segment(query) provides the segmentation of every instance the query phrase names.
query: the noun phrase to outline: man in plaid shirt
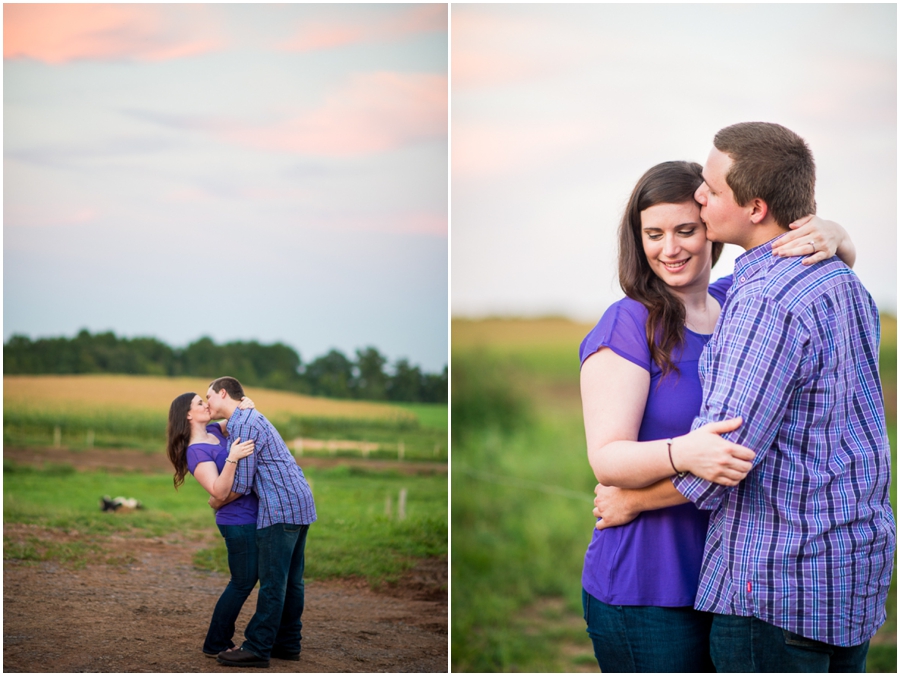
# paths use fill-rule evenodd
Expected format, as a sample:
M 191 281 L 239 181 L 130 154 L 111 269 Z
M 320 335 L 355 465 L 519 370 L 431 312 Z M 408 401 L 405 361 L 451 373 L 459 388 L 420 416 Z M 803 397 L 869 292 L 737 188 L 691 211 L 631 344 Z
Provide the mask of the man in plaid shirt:
M 229 499 L 253 492 L 259 499 L 257 529 L 259 589 L 256 612 L 245 629 L 245 641 L 241 648 L 220 652 L 217 661 L 227 667 L 269 667 L 270 657 L 286 660 L 300 661 L 302 617 L 304 605 L 305 544 L 309 527 L 317 518 L 312 493 L 303 473 L 277 431 L 265 417 L 254 409 L 241 410 L 238 405 L 244 393 L 241 384 L 232 377 L 221 377 L 210 384 L 207 395 L 211 414 L 217 418 L 226 418 L 229 438 L 255 441 L 255 451 L 238 465 Z
M 814 211 L 815 166 L 807 144 L 789 129 L 770 123 L 739 123 L 718 132 L 696 195 L 710 240 L 734 243 L 747 250 L 735 263 L 734 281 L 714 334 L 699 364 L 705 400 L 693 426 L 742 416 L 742 427 L 724 436 L 755 451 L 754 468 L 737 487 L 725 487 L 688 475 L 673 478 L 676 489 L 701 508 L 712 510 L 695 608 L 714 613 L 710 649 L 717 671 L 864 671 L 868 642 L 885 619 L 885 606 L 894 558 L 895 526 L 888 495 L 891 469 L 878 367 L 879 319 L 876 306 L 854 273 L 836 257 L 805 266 L 801 259 L 774 256 L 771 242 L 786 232 L 788 223 Z M 812 240 L 801 243 L 813 256 L 821 247 Z

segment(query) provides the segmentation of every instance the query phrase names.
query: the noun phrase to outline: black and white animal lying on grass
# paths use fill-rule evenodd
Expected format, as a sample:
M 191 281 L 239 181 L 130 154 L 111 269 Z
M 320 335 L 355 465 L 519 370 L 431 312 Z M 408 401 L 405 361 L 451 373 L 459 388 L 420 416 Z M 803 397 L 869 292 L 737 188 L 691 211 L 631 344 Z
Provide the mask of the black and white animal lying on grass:
M 119 511 L 125 512 L 132 511 L 136 509 L 143 509 L 143 505 L 139 501 L 134 498 L 117 497 L 112 499 L 106 495 L 101 498 L 101 511 L 105 512 L 110 511 L 114 512 Z

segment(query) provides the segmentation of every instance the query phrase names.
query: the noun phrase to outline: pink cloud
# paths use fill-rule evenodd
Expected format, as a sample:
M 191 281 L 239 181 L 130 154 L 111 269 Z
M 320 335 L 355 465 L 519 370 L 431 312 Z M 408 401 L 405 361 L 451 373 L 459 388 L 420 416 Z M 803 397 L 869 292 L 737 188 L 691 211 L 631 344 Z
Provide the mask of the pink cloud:
M 424 211 L 405 212 L 371 215 L 359 215 L 341 214 L 320 225 L 324 227 L 351 232 L 374 232 L 396 234 L 407 234 L 442 237 L 446 237 L 448 232 L 448 221 L 447 214 Z
M 93 207 L 83 206 L 70 206 L 51 204 L 41 205 L 18 203 L 4 205 L 4 218 L 5 224 L 14 227 L 79 226 L 95 222 L 99 215 L 99 210 Z
M 583 147 L 586 142 L 595 138 L 597 133 L 593 127 L 577 120 L 565 122 L 550 122 L 528 121 L 479 124 L 455 125 L 452 143 L 452 179 L 479 179 L 496 177 L 500 174 L 532 170 L 552 164 Z
M 218 122 L 211 127 L 214 133 L 231 142 L 261 149 L 317 156 L 350 156 L 380 152 L 423 140 L 441 138 L 447 135 L 448 95 L 448 79 L 444 75 L 380 72 L 356 75 L 346 87 L 329 96 L 321 107 L 274 124 L 256 127 Z
M 197 55 L 223 48 L 223 42 L 218 36 L 209 12 L 203 5 L 172 5 L 108 4 L 83 5 L 75 4 L 4 4 L 4 59 L 29 58 L 53 64 L 63 63 L 74 60 L 101 60 L 132 59 L 146 61 L 159 61 Z
M 596 45 L 585 46 L 580 40 L 559 37 L 568 33 L 546 17 L 521 16 L 504 12 L 497 13 L 492 7 L 470 4 L 454 9 L 451 54 L 453 85 L 455 91 L 479 88 L 490 88 L 555 78 L 595 55 Z
M 340 24 L 335 21 L 321 21 L 305 23 L 300 31 L 290 39 L 278 45 L 281 50 L 296 52 L 307 52 L 334 48 L 350 44 L 386 42 L 414 34 L 439 31 L 447 31 L 448 26 L 446 5 L 428 4 L 403 9 L 401 13 L 373 21 L 369 19 L 352 23 L 342 20 Z

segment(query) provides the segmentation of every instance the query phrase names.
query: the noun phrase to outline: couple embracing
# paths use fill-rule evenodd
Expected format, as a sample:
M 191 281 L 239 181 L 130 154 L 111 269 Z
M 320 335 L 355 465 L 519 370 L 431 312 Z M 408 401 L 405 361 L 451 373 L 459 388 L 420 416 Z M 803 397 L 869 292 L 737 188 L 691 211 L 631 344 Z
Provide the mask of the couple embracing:
M 277 431 L 244 394 L 242 386 L 235 378 L 221 377 L 210 383 L 205 400 L 196 393 L 183 393 L 172 402 L 169 412 L 167 454 L 175 469 L 176 489 L 189 471 L 210 494 L 209 505 L 216 510 L 216 523 L 226 542 L 231 579 L 216 605 L 202 651 L 228 667 L 268 667 L 270 658 L 299 661 L 304 593 L 304 556 L 308 526 L 317 519 L 312 493 L 303 473 Z M 239 648 L 232 641 L 237 617 L 258 579 L 260 583 L 256 612 L 244 631 L 245 641 Z
M 863 672 L 870 639 L 883 622 L 894 557 L 895 527 L 889 496 L 891 465 L 878 367 L 880 328 L 876 304 L 851 269 L 856 251 L 840 225 L 815 218 L 815 165 L 804 139 L 780 125 L 753 121 L 720 129 L 705 165 L 668 161 L 649 170 L 635 187 L 619 230 L 619 277 L 627 297 L 611 306 L 581 345 L 581 384 L 589 459 L 598 482 L 594 513 L 599 519 L 586 555 L 582 580 L 585 617 L 601 671 Z M 744 248 L 732 275 L 710 283 L 710 272 L 725 242 Z

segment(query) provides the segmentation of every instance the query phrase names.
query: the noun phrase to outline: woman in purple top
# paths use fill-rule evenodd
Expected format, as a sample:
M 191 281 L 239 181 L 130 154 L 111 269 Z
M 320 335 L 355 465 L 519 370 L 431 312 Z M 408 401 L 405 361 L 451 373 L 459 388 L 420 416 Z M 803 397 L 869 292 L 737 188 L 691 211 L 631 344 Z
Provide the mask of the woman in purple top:
M 254 443 L 251 439 L 241 444 L 239 438 L 234 440 L 229 449 L 224 422 L 211 424 L 209 406 L 195 392 L 179 395 L 172 403 L 169 411 L 167 455 L 175 468 L 174 482 L 176 490 L 183 482 L 188 470 L 214 499 L 225 500 L 230 493 L 238 461 L 254 452 Z M 258 499 L 255 494 L 248 494 L 226 504 L 216 511 L 216 523 L 226 542 L 231 579 L 217 602 L 203 647 L 204 654 L 213 657 L 235 646 L 232 640 L 235 629 L 235 622 L 245 601 L 257 582 L 257 558 L 256 526 L 258 509 Z M 240 408 L 253 408 L 252 400 L 244 398 Z
M 740 418 L 708 424 L 692 432 L 690 427 L 701 406 L 702 392 L 698 374 L 698 357 L 711 336 L 732 280 L 729 276 L 710 284 L 711 269 L 722 251 L 722 244 L 708 241 L 693 194 L 703 180 L 699 163 L 667 162 L 648 170 L 634 189 L 619 228 L 619 279 L 627 297 L 613 304 L 581 344 L 581 388 L 589 459 L 598 481 L 595 515 L 600 517 L 585 557 L 582 582 L 584 614 L 602 672 L 713 672 L 708 643 L 711 615 L 693 610 L 709 515 L 684 501 L 667 477 L 686 471 L 723 485 L 736 485 L 750 470 L 754 452 L 719 436 L 740 426 Z M 777 255 L 807 255 L 813 239 L 817 253 L 804 262 L 810 264 L 837 254 L 851 265 L 856 252 L 840 225 L 809 216 L 791 225 L 792 230 L 775 243 Z

